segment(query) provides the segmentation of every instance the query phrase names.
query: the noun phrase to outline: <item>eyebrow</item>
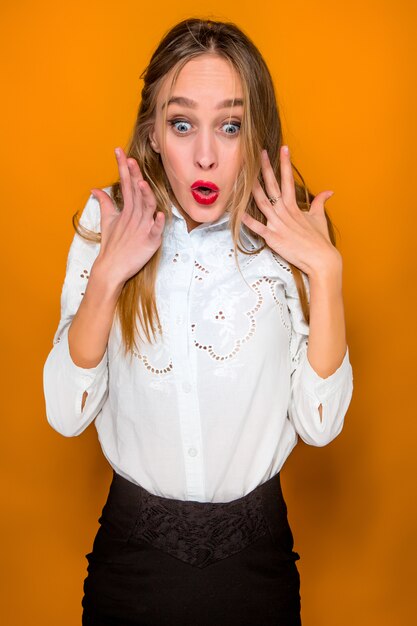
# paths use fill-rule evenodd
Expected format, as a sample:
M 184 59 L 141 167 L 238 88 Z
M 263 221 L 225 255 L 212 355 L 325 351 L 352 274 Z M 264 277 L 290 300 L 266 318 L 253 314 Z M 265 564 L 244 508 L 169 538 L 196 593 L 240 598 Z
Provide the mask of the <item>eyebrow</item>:
M 197 108 L 198 104 L 194 101 L 188 98 L 179 96 L 169 98 L 167 105 L 168 106 L 175 103 L 188 108 Z M 236 98 L 234 99 L 228 99 L 224 100 L 217 104 L 215 108 L 218 109 L 227 108 L 237 106 L 243 106 L 244 101 L 240 98 Z M 162 111 L 165 107 L 165 103 L 163 103 L 161 109 Z

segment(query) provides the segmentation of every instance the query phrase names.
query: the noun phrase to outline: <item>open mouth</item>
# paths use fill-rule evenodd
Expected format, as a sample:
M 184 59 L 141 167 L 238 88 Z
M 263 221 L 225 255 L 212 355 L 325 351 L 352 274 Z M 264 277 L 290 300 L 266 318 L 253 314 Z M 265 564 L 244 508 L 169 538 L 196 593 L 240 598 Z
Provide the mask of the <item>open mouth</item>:
M 191 192 L 194 198 L 199 204 L 206 205 L 213 204 L 211 203 L 215 202 L 219 195 L 219 188 L 215 184 L 210 181 L 196 180 L 191 187 Z
M 206 196 L 210 195 L 209 194 L 214 192 L 215 193 L 212 188 L 201 186 L 194 188 L 193 189 Z
M 209 205 L 214 203 L 217 199 L 219 195 L 219 192 L 206 187 L 198 187 L 191 189 L 192 196 L 199 204 L 204 205 Z

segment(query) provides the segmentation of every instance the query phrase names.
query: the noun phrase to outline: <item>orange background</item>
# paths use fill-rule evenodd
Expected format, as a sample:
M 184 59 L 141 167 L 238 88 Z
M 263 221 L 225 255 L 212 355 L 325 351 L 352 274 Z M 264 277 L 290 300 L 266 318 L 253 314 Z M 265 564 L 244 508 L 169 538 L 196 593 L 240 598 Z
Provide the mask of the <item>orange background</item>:
M 294 161 L 314 193 L 330 188 L 336 192 L 326 206 L 341 235 L 337 243 L 344 260 L 344 289 L 348 342 L 354 373 L 354 393 L 342 434 L 324 449 L 299 443 L 283 469 L 283 486 L 300 561 L 303 626 L 410 625 L 415 620 L 416 508 L 416 442 L 415 379 L 415 299 L 415 186 L 416 100 L 412 83 L 416 65 L 415 35 L 417 22 L 414 1 L 354 0 L 339 6 L 332 0 L 277 2 L 217 1 L 201 2 L 197 14 L 194 2 L 162 3 L 145 5 L 137 0 L 57 3 L 22 1 L 2 3 L 0 41 L 3 87 L 1 124 L 2 220 L 2 370 L 3 398 L 1 452 L 2 624 L 14 625 L 70 626 L 80 624 L 82 585 L 86 572 L 85 554 L 90 551 L 112 474 L 100 450 L 94 425 L 78 438 L 64 439 L 46 423 L 41 373 L 59 318 L 59 299 L 72 232 L 71 215 L 85 204 L 91 188 L 110 184 L 117 172 L 113 148 L 126 145 L 135 119 L 141 85 L 138 77 L 163 33 L 177 21 L 189 16 L 208 17 L 234 21 L 252 37 L 269 64 L 276 86 L 284 130 Z

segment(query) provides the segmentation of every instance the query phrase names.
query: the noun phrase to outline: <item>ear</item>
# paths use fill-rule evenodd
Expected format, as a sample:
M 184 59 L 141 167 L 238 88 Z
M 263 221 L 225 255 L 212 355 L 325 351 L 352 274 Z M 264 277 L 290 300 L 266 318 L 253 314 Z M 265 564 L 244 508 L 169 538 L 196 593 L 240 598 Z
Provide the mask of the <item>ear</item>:
M 149 134 L 149 138 L 150 144 L 152 148 L 155 152 L 160 153 L 160 148 L 158 142 L 156 138 L 156 135 L 154 127 L 153 127 Z

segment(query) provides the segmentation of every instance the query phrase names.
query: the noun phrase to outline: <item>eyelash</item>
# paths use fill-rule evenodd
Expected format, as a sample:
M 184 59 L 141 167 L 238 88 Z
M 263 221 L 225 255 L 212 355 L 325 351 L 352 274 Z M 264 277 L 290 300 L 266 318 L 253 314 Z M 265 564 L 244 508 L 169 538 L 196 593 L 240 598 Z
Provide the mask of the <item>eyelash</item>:
M 181 132 L 176 129 L 175 125 L 180 123 L 185 124 L 192 124 L 186 120 L 178 118 L 174 118 L 176 119 L 168 120 L 168 124 L 179 134 L 177 135 L 185 135 L 189 133 L 187 133 Z M 236 121 L 229 121 L 231 122 L 227 122 L 223 123 L 223 127 L 225 125 L 232 126 L 236 126 L 238 129 L 238 131 L 233 133 L 226 133 L 227 135 L 234 136 L 238 135 L 241 127 L 241 123 Z

